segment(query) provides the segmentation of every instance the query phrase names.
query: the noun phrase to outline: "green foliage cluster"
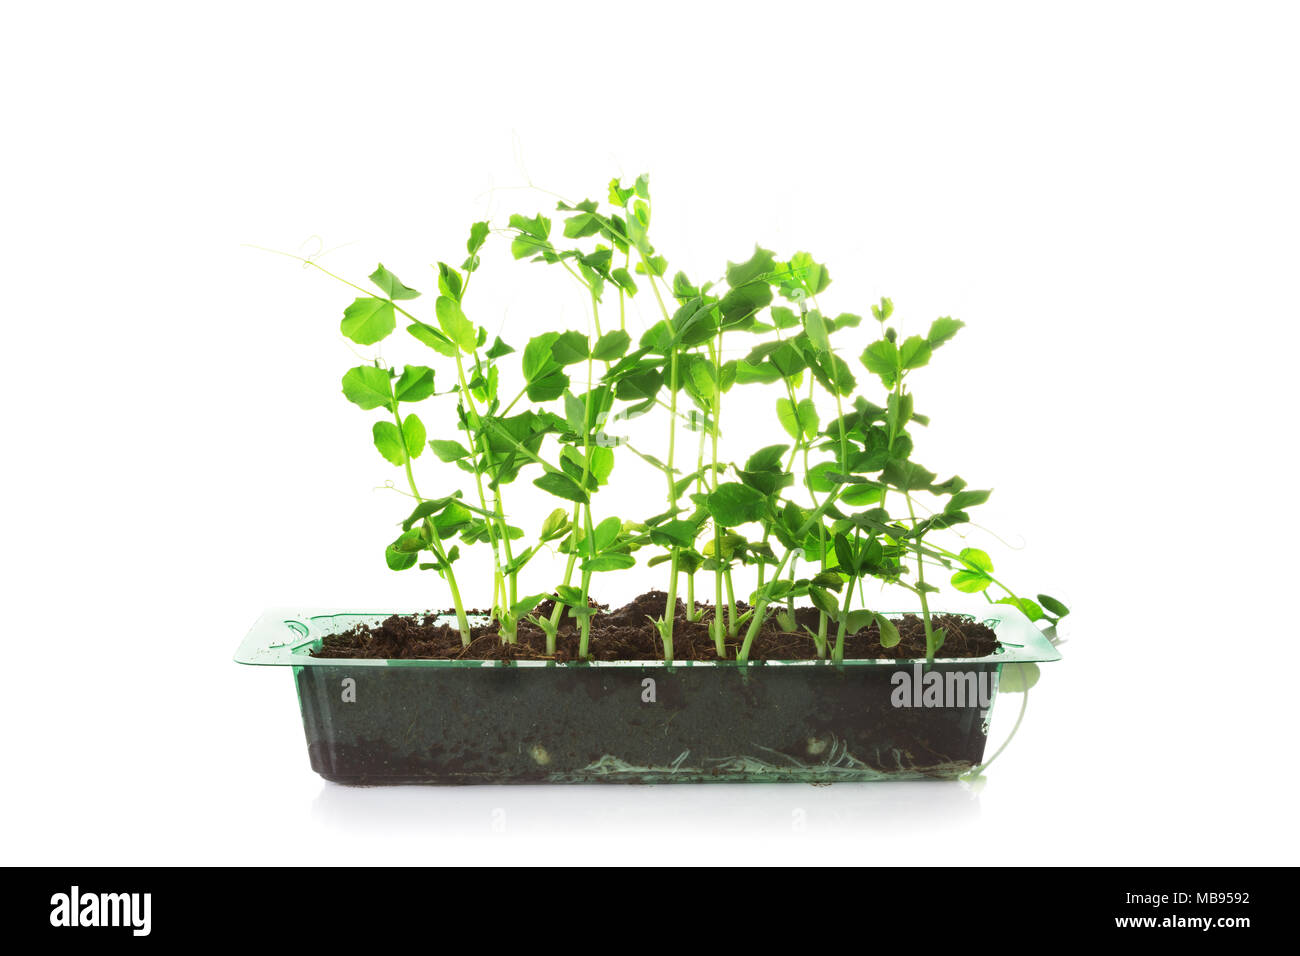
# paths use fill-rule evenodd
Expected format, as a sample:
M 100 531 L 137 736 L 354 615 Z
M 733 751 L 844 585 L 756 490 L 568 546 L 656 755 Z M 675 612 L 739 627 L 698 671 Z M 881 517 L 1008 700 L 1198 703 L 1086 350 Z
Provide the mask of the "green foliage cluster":
M 552 652 L 564 609 L 580 621 L 581 655 L 588 651 L 592 576 L 666 564 L 666 613 L 656 622 L 665 660 L 672 662 L 674 610 L 683 578 L 692 615 L 697 577 L 712 581 L 713 637 L 719 657 L 745 661 L 770 614 L 793 631 L 795 600 L 808 600 L 819 611 L 819 627 L 807 631 L 820 656 L 842 660 L 846 636 L 875 621 L 887 646 L 900 638 L 892 622 L 867 606 L 868 581 L 909 589 L 920 600 L 930 660 L 943 648 L 944 632 L 931 624 L 929 597 L 940 573 L 958 590 L 1019 607 L 1030 619 L 1052 625 L 1069 611 L 1051 596 L 1023 597 L 996 579 L 990 556 L 975 548 L 947 549 L 939 533 L 965 523 L 989 495 L 955 476 L 943 479 L 913 458 L 912 430 L 929 422 L 915 407 L 910 381 L 964 326 L 956 318 L 936 318 L 925 330 L 903 336 L 888 298 L 871 307 L 871 317 L 823 312 L 818 300 L 832 282 L 828 269 L 803 251 L 782 260 L 763 248 L 702 284 L 670 267 L 649 236 L 653 213 L 647 176 L 629 185 L 613 180 L 603 201 L 560 202 L 552 217 L 512 215 L 504 229 L 513 258 L 561 269 L 573 279 L 591 310 L 588 329 L 550 331 L 510 345 L 472 320 L 467 296 L 492 230 L 487 222 L 473 223 L 460 265 L 438 262 L 434 308 L 413 312 L 419 293 L 381 265 L 369 277 L 374 288 L 345 307 L 340 331 L 357 345 L 374 346 L 399 326 L 431 351 L 430 365 L 359 365 L 343 374 L 343 395 L 363 410 L 383 412 L 371 427 L 375 449 L 404 475 L 415 504 L 384 553 L 390 569 L 433 569 L 447 582 L 466 643 L 470 632 L 454 568 L 463 548 L 484 545 L 493 556 L 492 614 L 508 643 L 525 617 L 545 631 Z M 773 440 L 738 462 L 719 459 L 723 415 L 739 392 L 756 385 L 777 386 Z M 663 500 L 656 513 L 631 519 L 601 513 L 601 493 L 634 457 L 662 476 Z M 526 480 L 555 498 L 558 506 L 528 535 L 505 506 L 511 485 Z M 518 581 L 525 566 L 547 546 L 564 556 L 564 573 L 548 593 L 519 594 Z M 619 436 L 619 423 L 651 413 L 661 416 L 664 444 L 654 455 Z M 418 489 L 411 462 L 427 453 L 463 473 L 431 497 Z M 639 294 L 653 299 L 658 320 L 636 338 L 627 330 L 628 301 Z M 867 347 L 847 358 L 835 346 L 847 329 L 873 329 Z M 416 407 L 436 399 L 454 405 L 454 418 L 439 412 L 435 438 Z M 756 569 L 757 588 L 738 601 L 733 574 L 740 565 Z M 504 370 L 517 362 L 520 378 L 503 391 Z M 555 598 L 554 612 L 540 617 L 534 610 L 545 597 Z

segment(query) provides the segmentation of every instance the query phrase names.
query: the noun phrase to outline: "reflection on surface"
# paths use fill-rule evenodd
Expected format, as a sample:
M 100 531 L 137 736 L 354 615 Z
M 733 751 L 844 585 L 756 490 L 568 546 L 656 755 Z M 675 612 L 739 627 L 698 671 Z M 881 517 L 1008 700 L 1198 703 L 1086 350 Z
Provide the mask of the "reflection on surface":
M 587 836 L 653 830 L 720 835 L 737 832 L 776 834 L 825 835 L 892 833 L 914 828 L 932 833 L 949 825 L 968 826 L 980 816 L 977 790 L 959 781 L 901 781 L 896 782 L 815 786 L 796 784 L 738 784 L 627 786 L 616 785 L 356 788 L 324 783 L 311 808 L 313 822 L 342 831 L 417 836 L 469 836 L 482 833 L 537 836 L 574 832 Z

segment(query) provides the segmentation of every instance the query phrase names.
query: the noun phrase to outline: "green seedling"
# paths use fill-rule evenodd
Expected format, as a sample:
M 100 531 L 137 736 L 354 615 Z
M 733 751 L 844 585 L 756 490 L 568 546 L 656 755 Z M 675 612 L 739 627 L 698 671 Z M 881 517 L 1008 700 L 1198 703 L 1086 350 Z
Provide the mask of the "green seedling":
M 390 569 L 433 569 L 447 583 L 464 643 L 471 635 L 455 567 L 463 549 L 484 544 L 492 553 L 491 614 L 505 643 L 517 641 L 521 621 L 542 630 L 548 655 L 556 655 L 564 615 L 577 622 L 580 659 L 591 656 L 592 581 L 645 567 L 666 569 L 664 613 L 651 619 L 667 662 L 673 662 L 677 598 L 684 592 L 687 620 L 700 621 L 696 579 L 702 574 L 713 608 L 709 631 L 717 658 L 746 662 L 765 626 L 806 635 L 819 657 L 840 663 L 850 636 L 875 625 L 886 648 L 901 640 L 896 625 L 879 611 L 881 588 L 902 588 L 919 602 L 929 662 L 942 652 L 946 634 L 932 622 L 931 602 L 941 580 L 959 591 L 1014 606 L 1051 633 L 1069 609 L 1051 595 L 1024 596 L 997 579 L 990 555 L 961 541 L 945 543 L 991 495 L 954 476 L 943 480 L 913 458 L 913 432 L 930 420 L 916 409 L 912 380 L 965 326 L 946 316 L 906 335 L 888 298 L 871 307 L 874 329 L 857 314 L 825 312 L 819 302 L 831 286 L 830 270 L 803 251 L 784 258 L 760 246 L 700 284 L 670 266 L 651 240 L 650 180 L 643 175 L 628 186 L 614 179 L 600 200 L 559 201 L 552 215 L 512 215 L 503 229 L 511 257 L 557 268 L 581 297 L 586 326 L 536 333 L 518 351 L 471 318 L 470 292 L 493 236 L 488 222 L 473 223 L 461 264 L 437 263 L 434 295 L 424 296 L 380 264 L 365 287 L 325 272 L 362 294 L 344 308 L 340 330 L 355 345 L 370 349 L 388 340 L 400 321 L 429 364 L 391 365 L 377 354 L 343 375 L 343 394 L 360 409 L 380 413 L 371 424 L 371 442 L 390 467 L 399 468 L 412 505 L 384 555 Z M 647 467 L 663 494 L 648 516 L 625 519 L 600 507 L 611 481 L 644 480 Z M 754 448 L 727 448 L 723 425 L 739 405 L 770 409 L 771 431 Z M 527 521 L 510 516 L 520 477 L 560 502 L 525 546 Z M 540 554 L 555 551 L 564 565 L 548 591 L 526 594 L 519 582 Z M 636 447 L 618 432 L 623 422 L 657 415 L 660 448 Z M 440 494 L 422 494 L 413 467 L 420 458 L 439 461 Z M 817 610 L 817 627 L 800 628 L 796 610 L 804 600 Z M 649 301 L 651 318 L 634 329 L 632 305 Z M 445 402 L 454 414 L 419 414 L 418 404 Z M 549 597 L 555 609 L 543 616 L 535 609 Z

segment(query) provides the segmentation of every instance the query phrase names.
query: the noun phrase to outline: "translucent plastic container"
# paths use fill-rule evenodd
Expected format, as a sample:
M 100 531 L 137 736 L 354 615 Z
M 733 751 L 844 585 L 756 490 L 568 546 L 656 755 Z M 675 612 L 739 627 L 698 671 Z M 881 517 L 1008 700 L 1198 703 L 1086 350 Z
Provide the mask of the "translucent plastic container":
M 838 665 L 820 661 L 682 662 L 670 666 L 654 661 L 555 664 L 535 661 L 321 659 L 310 656 L 324 636 L 403 612 L 275 609 L 259 618 L 235 656 L 238 663 L 291 667 L 297 689 L 312 768 L 326 779 L 347 784 L 404 784 L 754 782 L 838 782 L 958 776 L 981 763 L 1000 670 L 1006 663 L 1058 661 L 1060 655 L 1047 638 L 1016 609 L 998 604 L 983 613 L 1003 646 L 983 658 L 924 660 L 851 660 Z

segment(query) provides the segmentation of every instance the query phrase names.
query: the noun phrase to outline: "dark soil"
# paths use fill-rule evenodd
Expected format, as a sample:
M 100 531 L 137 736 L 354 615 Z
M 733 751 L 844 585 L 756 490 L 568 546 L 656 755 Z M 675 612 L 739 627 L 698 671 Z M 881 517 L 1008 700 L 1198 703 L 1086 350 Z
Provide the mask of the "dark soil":
M 472 627 L 470 646 L 463 646 L 458 631 L 446 623 L 448 612 L 391 617 L 375 627 L 360 625 L 339 634 L 327 636 L 313 656 L 329 658 L 438 659 L 553 659 L 559 662 L 577 660 L 579 640 L 578 623 L 566 613 L 560 623 L 556 655 L 547 655 L 544 633 L 532 624 L 520 621 L 516 644 L 502 644 L 496 624 Z M 667 595 L 661 591 L 650 591 L 614 611 L 593 603 L 600 611 L 591 618 L 590 658 L 605 661 L 662 659 L 661 638 L 649 619 L 663 616 Z M 909 615 L 894 620 L 902 637 L 898 646 L 882 648 L 876 624 L 845 638 L 845 659 L 896 659 L 925 658 L 926 650 L 923 622 L 919 616 Z M 946 636 L 940 655 L 945 658 L 971 658 L 989 655 L 999 646 L 993 630 L 965 615 L 942 614 L 932 617 L 932 626 L 944 628 Z M 715 615 L 712 605 L 697 604 L 697 621 L 687 620 L 685 604 L 678 600 L 674 628 L 674 660 L 718 660 L 708 625 Z M 817 658 L 813 637 L 805 631 L 784 632 L 774 615 L 767 620 L 751 648 L 751 660 L 804 660 Z M 817 629 L 819 616 L 816 608 L 795 608 L 798 626 Z M 744 634 L 726 642 L 727 659 L 734 660 Z M 549 599 L 537 607 L 538 616 L 549 616 L 554 606 Z M 835 630 L 831 624 L 827 641 L 833 645 Z M 748 608 L 738 604 L 739 613 Z

